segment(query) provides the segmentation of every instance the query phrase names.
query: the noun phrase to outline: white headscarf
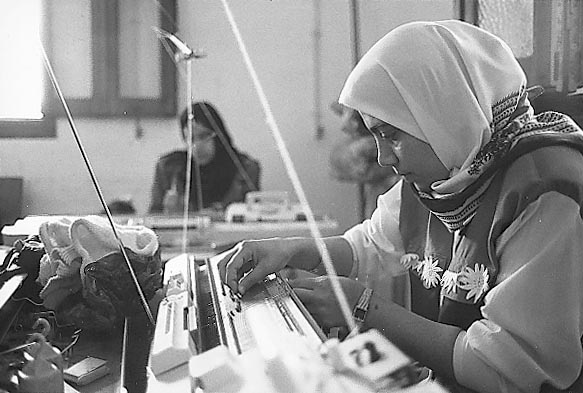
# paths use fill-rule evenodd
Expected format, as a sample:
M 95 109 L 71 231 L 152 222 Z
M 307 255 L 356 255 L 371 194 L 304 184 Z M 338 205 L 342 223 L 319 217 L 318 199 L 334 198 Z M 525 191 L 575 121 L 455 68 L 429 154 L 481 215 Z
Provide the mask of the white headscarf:
M 474 180 L 466 171 L 479 151 L 491 138 L 492 106 L 510 95 L 517 93 L 526 86 L 526 77 L 510 48 L 499 38 L 475 26 L 456 20 L 435 22 L 413 22 L 397 27 L 382 38 L 365 54 L 348 77 L 339 99 L 340 103 L 388 123 L 417 138 L 430 144 L 437 156 L 450 172 L 450 178 L 432 185 L 433 190 L 440 194 L 457 193 Z

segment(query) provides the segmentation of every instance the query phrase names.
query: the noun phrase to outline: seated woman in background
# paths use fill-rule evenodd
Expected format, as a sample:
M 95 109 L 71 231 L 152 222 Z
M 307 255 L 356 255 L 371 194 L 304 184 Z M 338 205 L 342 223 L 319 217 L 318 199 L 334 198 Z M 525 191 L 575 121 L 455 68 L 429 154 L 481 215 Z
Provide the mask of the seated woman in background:
M 192 104 L 192 126 L 193 160 L 198 157 L 203 209 L 217 210 L 222 211 L 229 203 L 243 201 L 247 192 L 260 190 L 260 167 L 259 162 L 234 148 L 231 138 L 220 115 L 212 104 L 205 102 L 197 102 Z M 156 165 L 149 211 L 155 213 L 177 214 L 183 211 L 183 198 L 186 180 L 187 148 L 171 152 L 160 158 Z M 199 205 L 197 198 L 197 180 L 193 161 L 190 187 L 189 210 L 196 211 Z M 188 113 L 186 109 L 182 113 L 180 120 L 181 130 L 183 139 L 187 144 L 188 126 Z

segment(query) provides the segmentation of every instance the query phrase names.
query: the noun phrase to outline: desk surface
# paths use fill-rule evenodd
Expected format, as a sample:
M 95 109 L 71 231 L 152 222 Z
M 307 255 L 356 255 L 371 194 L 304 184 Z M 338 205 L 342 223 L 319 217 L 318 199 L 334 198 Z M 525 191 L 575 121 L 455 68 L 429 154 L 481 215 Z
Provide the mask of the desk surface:
M 110 373 L 84 386 L 71 385 L 80 393 L 120 393 L 120 389 L 122 377 L 122 363 L 126 389 L 128 393 L 142 393 L 147 390 L 148 382 L 148 376 L 147 367 L 154 328 L 149 322 L 145 313 L 127 319 L 123 330 L 107 336 L 94 336 L 90 334 L 82 334 L 67 362 L 70 366 L 89 356 L 107 360 Z M 155 318 L 161 296 L 157 294 L 149 303 Z M 125 346 L 125 354 L 122 353 Z
M 187 223 L 186 248 L 183 247 L 183 221 L 181 217 L 152 216 L 141 217 L 129 216 L 116 216 L 115 220 L 120 224 L 143 225 L 151 229 L 157 234 L 162 253 L 162 260 L 167 260 L 185 252 L 194 253 L 202 258 L 210 256 L 229 248 L 239 241 L 272 237 L 301 236 L 311 237 L 311 229 L 307 222 L 255 222 L 243 223 L 211 222 L 196 216 L 190 217 Z M 57 220 L 64 217 L 75 218 L 72 216 L 33 215 L 17 220 L 14 224 L 2 228 L 2 236 L 4 245 L 12 245 L 15 240 L 38 234 L 40 225 L 47 221 Z M 339 234 L 338 225 L 336 221 L 325 218 L 316 222 L 320 236 L 330 236 Z
M 83 334 L 75 345 L 72 354 L 66 363 L 71 366 L 89 356 L 107 360 L 110 373 L 84 386 L 70 385 L 80 393 L 117 393 L 119 389 L 121 370 L 121 360 L 122 336 L 121 334 L 109 337 L 93 337 L 88 334 Z
M 193 215 L 187 222 L 187 234 L 186 238 L 188 247 L 222 247 L 242 240 L 281 236 L 311 236 L 311 229 L 307 222 L 297 221 L 267 222 L 232 223 L 221 221 L 212 221 Z M 183 242 L 183 220 L 179 217 L 150 216 L 142 217 L 117 216 L 113 218 L 120 224 L 143 225 L 153 230 L 159 236 L 160 246 L 170 248 L 180 248 Z M 9 225 L 2 228 L 2 236 L 4 245 L 12 245 L 15 240 L 25 238 L 30 235 L 37 235 L 41 224 L 47 221 L 57 220 L 64 217 L 75 218 L 71 216 L 36 215 L 17 220 L 13 225 Z M 316 222 L 316 227 L 322 236 L 329 236 L 339 234 L 337 221 L 325 218 Z
M 276 222 L 242 223 L 213 222 L 206 226 L 197 226 L 198 220 L 194 216 L 188 223 L 187 252 L 194 253 L 200 258 L 214 255 L 230 245 L 242 240 L 279 236 L 311 236 L 310 228 L 306 222 Z M 90 356 L 108 360 L 110 369 L 109 374 L 85 386 L 71 386 L 81 393 L 98 393 L 119 392 L 121 376 L 123 339 L 123 334 L 118 334 L 107 337 L 95 337 L 83 332 L 68 361 L 69 366 Z M 146 391 L 148 380 L 152 386 L 159 382 L 148 377 L 146 371 L 152 331 L 143 328 L 147 321 L 135 320 L 128 328 L 128 341 L 124 372 L 128 393 Z M 182 220 L 177 217 L 150 217 L 132 222 L 133 225 L 139 223 L 152 229 L 158 234 L 164 261 L 183 252 L 182 241 Z M 38 234 L 38 229 L 43 222 L 60 218 L 65 216 L 30 216 L 17 221 L 14 225 L 6 226 L 2 229 L 4 244 L 11 245 L 17 239 Z M 338 234 L 337 223 L 328 219 L 317 221 L 317 227 L 323 237 Z M 157 312 L 157 299 L 153 299 L 152 312 Z M 120 223 L 124 223 L 121 217 Z

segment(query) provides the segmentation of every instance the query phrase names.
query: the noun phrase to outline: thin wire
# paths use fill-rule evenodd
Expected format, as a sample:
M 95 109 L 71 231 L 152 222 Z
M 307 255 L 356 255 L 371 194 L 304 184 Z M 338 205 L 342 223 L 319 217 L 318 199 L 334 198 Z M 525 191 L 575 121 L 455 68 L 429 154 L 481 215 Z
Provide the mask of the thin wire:
M 0 351 L 0 356 L 13 352 L 28 348 L 29 347 L 35 344 L 35 342 L 29 342 L 31 343 L 22 344 L 8 349 L 1 352 Z
M 357 331 L 357 327 L 351 316 L 351 312 L 346 297 L 341 288 L 333 265 L 328 251 L 317 226 L 310 206 L 309 205 L 300 181 L 286 146 L 271 110 L 270 106 L 257 75 L 233 16 L 226 0 L 221 0 L 223 5 L 232 30 L 234 34 L 248 70 L 253 81 L 255 89 L 262 105 L 266 116 L 266 121 L 271 131 L 293 186 L 301 204 L 304 209 L 311 233 L 316 243 L 332 285 L 332 288 L 338 301 L 346 323 L 350 331 Z
M 191 179 L 193 151 L 192 132 L 192 87 L 191 60 L 186 60 L 187 84 L 187 94 L 186 92 L 187 100 L 187 147 L 186 170 L 185 187 L 183 209 L 182 251 L 182 254 L 186 253 L 187 243 L 188 220 L 189 210 Z M 194 167 L 196 178 L 197 201 L 199 210 L 202 210 L 202 194 L 200 176 L 200 170 L 198 162 L 198 157 L 196 157 Z
M 187 146 L 186 169 L 183 202 L 182 237 L 181 242 L 182 254 L 186 253 L 188 238 L 188 225 L 190 201 L 191 180 L 192 172 L 193 143 L 192 140 L 192 75 L 192 59 L 184 59 L 186 66 L 186 83 L 187 93 L 186 91 L 187 104 L 186 108 L 187 114 L 187 133 L 186 140 Z M 202 199 L 202 189 L 200 177 L 200 169 L 197 156 L 194 163 L 194 168 L 196 180 L 197 203 L 199 212 L 202 209 L 203 204 Z M 174 55 L 173 51 L 168 43 L 166 38 L 158 35 L 159 39 L 167 53 L 171 58 L 175 65 L 181 77 L 183 77 L 182 70 L 178 65 L 181 61 Z M 152 28 L 155 31 L 160 30 L 155 27 Z
M 126 381 L 127 347 L 128 340 L 129 322 L 127 316 L 124 320 L 124 325 L 122 343 L 122 349 L 120 365 L 120 378 L 119 393 L 123 393 L 127 392 L 125 387 Z
M 111 228 L 119 246 L 119 248 L 128 267 L 131 276 L 145 311 L 153 325 L 155 324 L 153 316 L 143 293 L 125 250 L 124 246 L 116 230 L 111 213 L 103 195 L 85 150 L 82 144 L 71 113 L 56 78 L 49 60 L 42 43 L 39 38 L 39 45 L 49 77 L 57 94 L 60 101 L 63 106 L 72 132 L 80 152 L 88 170 L 91 179 L 101 203 L 108 218 Z

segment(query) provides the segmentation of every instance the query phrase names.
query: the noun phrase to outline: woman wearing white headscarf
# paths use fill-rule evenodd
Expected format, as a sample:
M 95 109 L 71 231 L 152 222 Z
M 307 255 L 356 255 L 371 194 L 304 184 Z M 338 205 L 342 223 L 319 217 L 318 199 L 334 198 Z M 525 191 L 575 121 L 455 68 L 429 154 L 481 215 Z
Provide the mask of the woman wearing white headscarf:
M 340 103 L 360 112 L 377 143 L 379 165 L 392 166 L 406 182 L 380 197 L 372 217 L 339 237 L 325 240 L 339 274 L 358 278 L 340 281 L 351 306 L 357 305 L 365 286 L 373 289 L 364 328 L 376 328 L 408 354 L 459 387 L 484 392 L 520 392 L 559 391 L 581 383 L 583 318 L 583 219 L 583 133 L 569 117 L 550 111 L 535 116 L 529 102 L 524 73 L 506 43 L 481 29 L 460 21 L 416 22 L 400 26 L 378 41 L 363 57 L 348 78 L 340 97 Z M 305 240 L 291 239 L 244 244 L 221 263 L 222 277 L 234 290 L 243 290 L 265 273 L 287 266 L 311 268 L 319 261 L 313 245 Z M 335 301 L 329 293 L 329 281 L 321 279 L 296 283 L 296 292 L 325 327 L 341 322 Z M 411 271 L 413 291 L 411 309 L 421 316 L 395 304 L 382 295 L 382 273 L 395 271 L 395 259 Z M 255 269 L 240 281 L 242 264 L 252 258 L 256 261 Z

